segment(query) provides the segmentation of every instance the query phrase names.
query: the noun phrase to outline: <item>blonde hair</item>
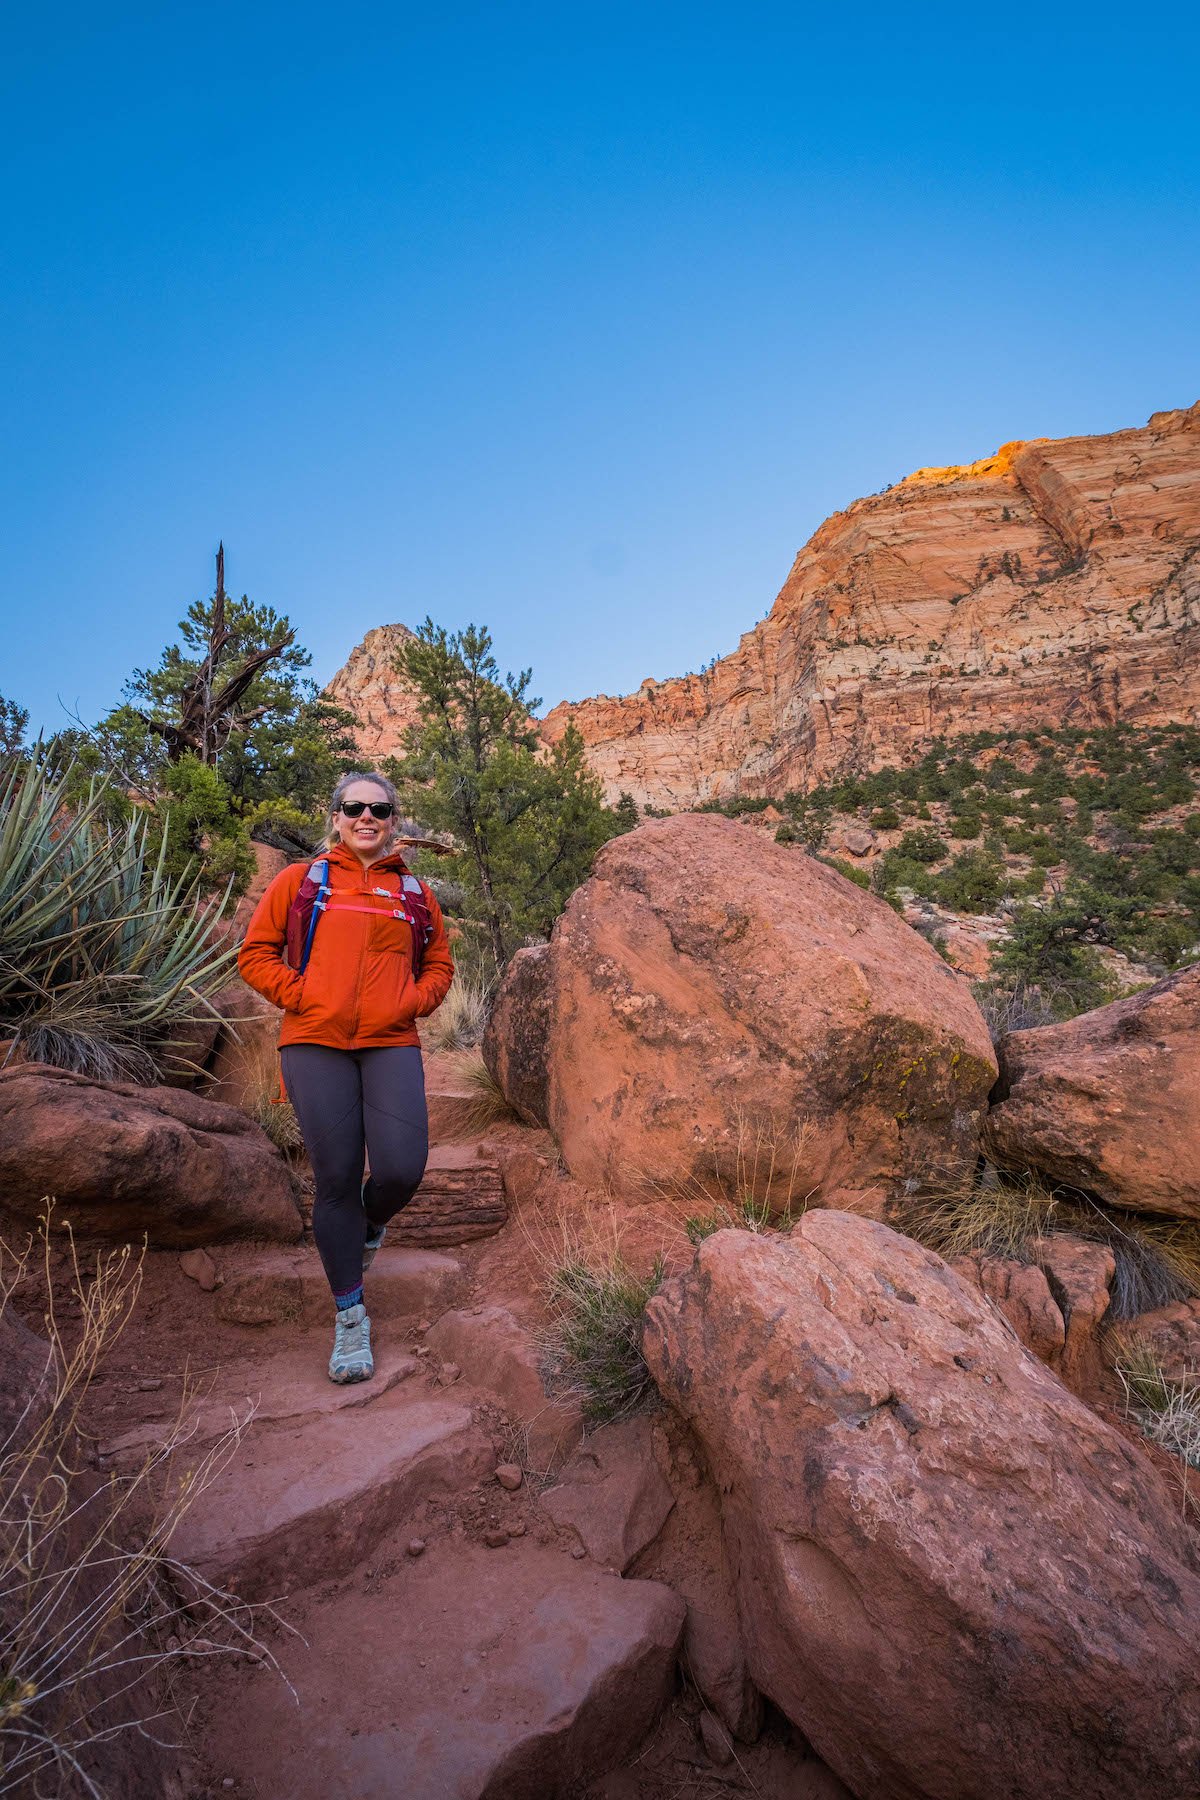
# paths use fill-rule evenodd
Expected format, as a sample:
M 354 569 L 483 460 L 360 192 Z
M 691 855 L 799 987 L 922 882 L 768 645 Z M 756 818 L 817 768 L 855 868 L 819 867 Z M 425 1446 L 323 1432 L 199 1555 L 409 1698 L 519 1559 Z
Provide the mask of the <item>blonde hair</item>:
M 400 807 L 397 792 L 391 781 L 377 771 L 355 771 L 342 776 L 337 783 L 331 798 L 326 829 L 326 843 L 329 848 L 335 847 L 340 840 L 335 822 L 335 817 L 350 787 L 359 782 L 371 783 L 381 790 L 392 805 L 391 831 L 388 844 L 394 843 L 400 836 Z

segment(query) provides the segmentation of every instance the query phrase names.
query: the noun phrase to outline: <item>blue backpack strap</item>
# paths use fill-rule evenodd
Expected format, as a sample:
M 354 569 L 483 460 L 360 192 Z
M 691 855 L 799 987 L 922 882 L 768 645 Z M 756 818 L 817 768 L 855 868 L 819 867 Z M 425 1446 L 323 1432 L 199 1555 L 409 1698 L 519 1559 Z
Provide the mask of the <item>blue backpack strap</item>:
M 326 857 L 313 862 L 309 868 L 307 878 L 315 883 L 318 889 L 310 914 L 300 962 L 300 971 L 302 974 L 307 967 L 319 914 L 325 909 L 330 892 L 329 879 L 329 863 Z

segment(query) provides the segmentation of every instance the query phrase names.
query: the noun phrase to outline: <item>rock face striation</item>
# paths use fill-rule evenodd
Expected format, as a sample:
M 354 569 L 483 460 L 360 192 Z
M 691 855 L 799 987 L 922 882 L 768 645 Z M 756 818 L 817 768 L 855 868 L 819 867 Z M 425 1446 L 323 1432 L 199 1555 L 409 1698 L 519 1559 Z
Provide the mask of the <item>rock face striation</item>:
M 887 906 L 797 848 L 778 845 L 746 827 L 713 815 L 684 815 L 643 825 L 603 847 L 591 878 L 573 895 L 546 949 L 513 961 L 496 1001 L 496 1029 L 483 1044 L 497 1081 L 534 1117 L 543 1101 L 528 1024 L 542 1019 L 546 1117 L 572 1175 L 636 1199 L 654 1193 L 699 1213 L 707 1196 L 738 1201 L 746 1187 L 780 1207 L 808 1196 L 877 1213 L 912 1179 L 938 1174 L 953 1181 L 975 1165 L 981 1114 L 996 1073 L 988 1031 L 965 982 Z M 504 1024 L 517 1013 L 523 1023 L 506 1055 Z
M 1094 1193 L 1106 1204 L 1183 1218 L 1200 1218 L 1200 968 L 1189 967 L 1173 973 L 1146 990 L 1060 1024 L 1007 1034 L 1001 1044 L 998 1095 L 986 1121 L 986 1148 L 996 1162 L 1019 1169 L 1034 1167 L 1054 1179 Z
M 370 629 L 325 690 L 328 698 L 354 714 L 359 724 L 356 735 L 362 760 L 368 767 L 375 766 L 382 758 L 400 753 L 405 731 L 418 720 L 418 709 L 410 687 L 396 671 L 395 662 L 400 647 L 416 635 L 406 626 L 397 622 Z
M 1190 1800 L 1200 1772 L 1200 1675 L 1194 1649 L 1200 1573 L 1193 1542 L 1165 1484 L 1142 1453 L 1083 1404 L 1019 1344 L 1003 1319 L 936 1256 L 874 1221 L 822 1210 L 808 1213 L 788 1238 L 723 1230 L 703 1241 L 691 1272 L 670 1282 L 649 1305 L 644 1350 L 660 1390 L 699 1435 L 720 1499 L 749 1672 L 861 1800 L 1015 1800 L 1050 1792 L 1114 1800 L 1133 1794 Z
M 640 803 L 676 810 L 707 799 L 778 794 L 905 757 L 932 736 L 985 728 L 1191 721 L 1200 716 L 1200 402 L 1189 409 L 1155 414 L 1146 427 L 1100 436 L 1012 444 L 970 466 L 923 470 L 827 519 L 801 552 L 767 617 L 703 675 L 642 684 L 636 694 L 559 704 L 542 724 L 550 743 L 574 722 L 611 799 L 625 789 Z

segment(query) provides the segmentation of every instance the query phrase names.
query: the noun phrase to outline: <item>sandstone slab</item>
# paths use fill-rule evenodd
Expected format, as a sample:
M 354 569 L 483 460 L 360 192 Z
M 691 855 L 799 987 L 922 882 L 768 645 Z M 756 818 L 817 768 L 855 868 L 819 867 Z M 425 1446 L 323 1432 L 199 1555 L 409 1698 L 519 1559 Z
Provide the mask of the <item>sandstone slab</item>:
M 812 858 L 715 815 L 694 815 L 653 822 L 607 844 L 555 927 L 549 950 L 550 1027 L 548 1056 L 550 1125 L 572 1175 L 631 1197 L 677 1197 L 682 1211 L 697 1212 L 697 1189 L 753 1190 L 779 1203 L 855 1190 L 864 1210 L 881 1211 L 907 1181 L 937 1172 L 953 1180 L 975 1164 L 981 1113 L 996 1072 L 988 1031 L 966 984 L 888 906 Z
M 540 1369 L 538 1345 L 532 1333 L 506 1308 L 493 1304 L 444 1313 L 427 1334 L 426 1341 L 432 1355 L 456 1365 L 469 1384 L 494 1396 L 515 1424 L 523 1429 L 528 1460 L 537 1470 L 547 1470 L 562 1462 L 582 1436 L 582 1417 L 578 1404 L 548 1397 Z
M 558 1525 L 573 1527 L 593 1561 L 622 1575 L 637 1555 L 656 1538 L 674 1505 L 672 1492 L 658 1467 L 654 1452 L 652 1420 L 644 1415 L 604 1426 L 592 1433 L 564 1466 L 558 1484 L 544 1493 L 541 1504 Z
M 1066 1344 L 1066 1329 L 1062 1313 L 1054 1299 L 1045 1272 L 1035 1264 L 994 1256 L 975 1255 L 956 1258 L 951 1266 L 992 1301 L 1012 1326 L 1021 1342 L 1045 1363 L 1054 1367 Z
M 316 1326 L 328 1323 L 332 1303 L 328 1283 L 315 1248 L 264 1250 L 250 1255 L 228 1249 L 220 1253 L 221 1284 L 214 1304 L 218 1316 L 229 1323 L 251 1326 L 270 1326 L 295 1322 Z M 459 1297 L 467 1278 L 462 1262 L 445 1252 L 415 1249 L 384 1243 L 365 1278 L 368 1313 L 377 1320 L 435 1316 Z
M 699 1434 L 719 1492 L 751 1674 L 861 1800 L 1019 1800 L 1048 1790 L 1114 1800 L 1135 1792 L 1175 1800 L 1194 1794 L 1200 1757 L 1200 1672 L 1194 1655 L 1200 1564 L 1170 1493 L 1148 1461 L 1018 1344 L 1003 1320 L 938 1258 L 875 1221 L 810 1211 L 787 1239 L 720 1231 L 700 1245 L 692 1272 L 671 1282 L 650 1304 L 644 1349 L 660 1388 Z
M 1189 967 L 1167 977 L 1149 989 L 1060 1024 L 1007 1034 L 1001 1042 L 998 1094 L 986 1121 L 986 1151 L 1001 1166 L 1037 1169 L 1054 1179 L 1092 1192 L 1109 1205 L 1186 1218 L 1200 1218 L 1200 968 Z
M 443 1396 L 432 1398 L 402 1382 L 362 1406 L 343 1407 L 250 1426 L 232 1459 L 190 1505 L 171 1539 L 170 1553 L 220 1585 L 232 1585 L 246 1598 L 278 1597 L 353 1568 L 391 1530 L 401 1525 L 419 1499 L 451 1494 L 481 1476 L 494 1461 L 491 1443 L 474 1423 L 469 1407 Z
M 683 1618 L 683 1602 L 657 1582 L 624 1581 L 524 1540 L 499 1553 L 469 1545 L 430 1546 L 420 1558 L 401 1558 L 399 1572 L 379 1589 L 346 1593 L 303 1622 L 308 1644 L 290 1649 L 286 1666 L 299 1698 L 304 1731 L 296 1730 L 296 1705 L 280 1682 L 257 1673 L 230 1682 L 221 1720 L 240 1749 L 239 1765 L 263 1792 L 309 1800 L 344 1794 L 366 1800 L 564 1800 L 634 1752 L 671 1692 Z M 340 1688 L 337 1708 L 329 1706 L 330 1669 L 353 1667 L 354 1682 Z M 387 1653 L 363 1658 L 363 1643 L 387 1645 Z
M 239 1111 L 182 1089 L 96 1081 L 55 1068 L 32 1064 L 0 1072 L 0 1204 L 27 1219 L 38 1216 L 45 1196 L 57 1197 L 56 1217 L 82 1232 L 130 1240 L 146 1235 L 152 1247 L 185 1249 L 236 1238 L 296 1241 L 302 1230 L 295 1187 L 286 1163 L 256 1124 Z

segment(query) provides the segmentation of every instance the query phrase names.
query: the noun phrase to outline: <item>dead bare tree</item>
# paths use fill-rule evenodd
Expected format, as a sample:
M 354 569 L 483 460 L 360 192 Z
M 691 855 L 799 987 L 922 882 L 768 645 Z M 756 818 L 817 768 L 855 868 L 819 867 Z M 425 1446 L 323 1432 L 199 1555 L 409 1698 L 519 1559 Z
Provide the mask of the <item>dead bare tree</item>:
M 290 629 L 278 641 L 234 662 L 231 669 L 229 649 L 234 633 L 226 620 L 226 596 L 224 584 L 224 542 L 219 545 L 216 561 L 216 589 L 207 650 L 198 670 L 187 682 L 180 693 L 178 722 L 165 722 L 142 712 L 138 714 L 147 728 L 165 740 L 169 761 L 177 762 L 190 753 L 206 764 L 215 765 L 231 734 L 245 730 L 270 710 L 268 705 L 241 708 L 238 704 L 259 672 L 292 644 L 296 633 Z

